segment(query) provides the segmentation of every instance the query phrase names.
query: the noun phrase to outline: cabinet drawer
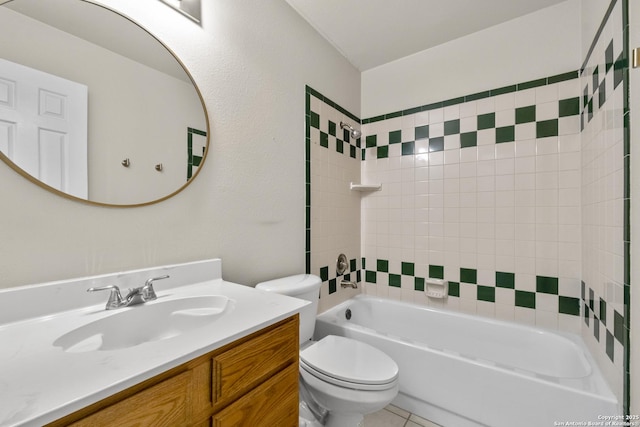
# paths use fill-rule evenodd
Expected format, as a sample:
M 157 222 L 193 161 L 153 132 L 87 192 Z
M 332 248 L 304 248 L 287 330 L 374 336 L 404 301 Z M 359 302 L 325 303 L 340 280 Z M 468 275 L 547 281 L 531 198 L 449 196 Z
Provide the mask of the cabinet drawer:
M 186 412 L 187 388 L 190 378 L 190 372 L 185 372 L 153 386 L 119 402 L 107 407 L 72 424 L 73 427 L 92 427 L 117 425 L 121 427 L 130 426 L 171 426 L 184 425 L 186 421 Z
M 264 381 L 290 364 L 294 364 L 297 371 L 298 349 L 298 320 L 297 316 L 279 327 L 243 343 L 213 358 L 213 399 L 214 407 L 220 407 L 228 403 Z
M 298 427 L 298 367 L 295 363 L 256 388 L 220 412 L 214 415 L 212 419 L 212 427 L 234 427 L 238 426 L 267 427 L 277 426 L 282 427 Z

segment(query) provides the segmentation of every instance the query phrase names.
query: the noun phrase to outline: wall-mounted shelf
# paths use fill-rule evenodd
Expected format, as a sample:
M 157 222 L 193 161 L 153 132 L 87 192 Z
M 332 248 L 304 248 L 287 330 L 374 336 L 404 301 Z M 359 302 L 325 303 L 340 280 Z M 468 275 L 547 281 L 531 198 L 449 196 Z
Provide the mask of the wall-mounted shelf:
M 358 184 L 351 182 L 350 184 L 350 188 L 352 191 L 369 192 L 376 191 L 380 191 L 383 185 L 379 184 Z

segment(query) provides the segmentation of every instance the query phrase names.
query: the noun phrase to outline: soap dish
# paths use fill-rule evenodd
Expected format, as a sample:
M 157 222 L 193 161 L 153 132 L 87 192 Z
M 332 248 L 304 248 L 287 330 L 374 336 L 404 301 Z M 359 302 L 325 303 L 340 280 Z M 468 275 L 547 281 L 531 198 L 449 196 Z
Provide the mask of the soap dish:
M 441 279 L 427 278 L 425 281 L 425 286 L 424 290 L 427 296 L 431 298 L 438 299 L 443 299 L 447 297 L 448 293 L 449 282 Z

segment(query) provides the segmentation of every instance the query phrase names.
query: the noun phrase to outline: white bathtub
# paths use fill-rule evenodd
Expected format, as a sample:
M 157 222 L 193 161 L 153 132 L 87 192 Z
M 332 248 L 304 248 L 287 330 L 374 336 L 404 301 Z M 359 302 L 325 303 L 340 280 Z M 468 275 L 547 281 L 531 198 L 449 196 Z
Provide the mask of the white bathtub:
M 394 403 L 402 408 L 447 427 L 485 426 L 498 427 L 539 427 L 559 425 L 568 422 L 597 422 L 608 416 L 621 414 L 617 400 L 606 384 L 579 336 L 401 302 L 359 295 L 317 316 L 315 338 L 319 339 L 329 334 L 345 336 L 366 342 L 384 351 L 396 361 L 400 370 L 400 393 Z M 345 319 L 347 310 L 352 314 L 350 320 Z

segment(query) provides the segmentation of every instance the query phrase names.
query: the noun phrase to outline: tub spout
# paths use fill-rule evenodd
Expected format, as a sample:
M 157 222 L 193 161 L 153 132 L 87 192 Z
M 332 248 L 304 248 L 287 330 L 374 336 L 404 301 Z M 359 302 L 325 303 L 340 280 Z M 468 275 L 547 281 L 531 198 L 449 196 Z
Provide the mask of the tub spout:
M 358 288 L 357 283 L 352 281 L 342 280 L 341 283 L 341 287 L 343 288 L 350 287 L 356 289 Z

